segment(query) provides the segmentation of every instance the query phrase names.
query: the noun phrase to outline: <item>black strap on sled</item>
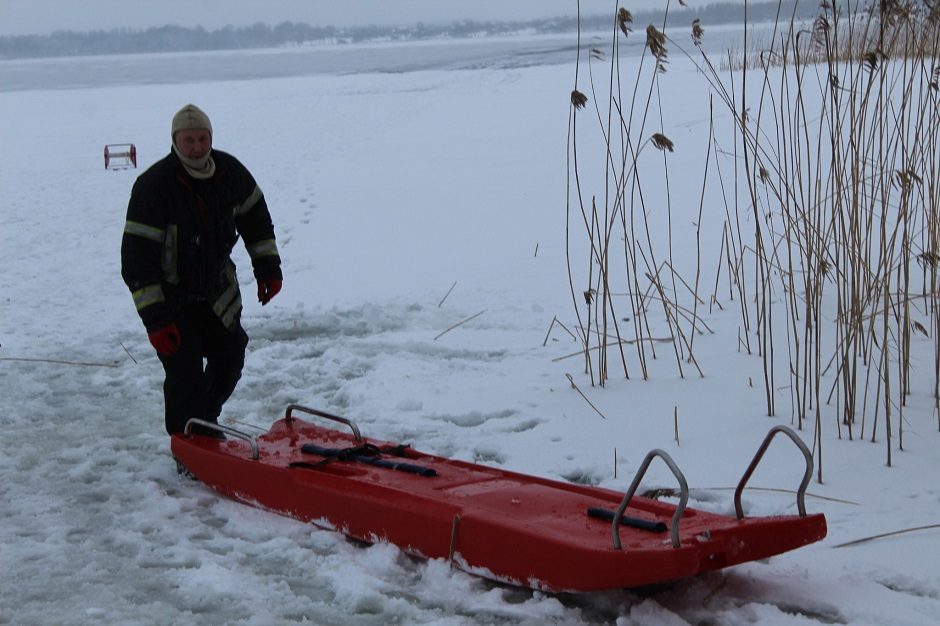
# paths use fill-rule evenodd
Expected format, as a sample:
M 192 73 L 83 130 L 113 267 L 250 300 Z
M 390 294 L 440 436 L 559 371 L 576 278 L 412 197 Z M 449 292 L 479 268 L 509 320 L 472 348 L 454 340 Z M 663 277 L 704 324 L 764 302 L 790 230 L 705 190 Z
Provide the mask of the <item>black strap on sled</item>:
M 664 532 L 669 529 L 664 522 L 654 522 L 642 519 L 624 516 L 621 516 L 621 525 L 651 532 Z M 613 523 L 615 512 L 610 510 L 592 507 L 587 509 L 587 516 Z
M 397 461 L 380 457 L 384 454 L 402 457 L 407 446 L 403 444 L 381 448 L 371 444 L 339 449 L 322 447 L 308 442 L 301 447 L 302 452 L 325 457 L 322 461 L 316 463 L 298 462 L 291 463 L 289 467 L 316 469 L 335 461 L 350 461 L 368 464 L 377 467 L 410 473 L 425 477 L 433 477 L 438 474 L 434 469 L 414 464 Z

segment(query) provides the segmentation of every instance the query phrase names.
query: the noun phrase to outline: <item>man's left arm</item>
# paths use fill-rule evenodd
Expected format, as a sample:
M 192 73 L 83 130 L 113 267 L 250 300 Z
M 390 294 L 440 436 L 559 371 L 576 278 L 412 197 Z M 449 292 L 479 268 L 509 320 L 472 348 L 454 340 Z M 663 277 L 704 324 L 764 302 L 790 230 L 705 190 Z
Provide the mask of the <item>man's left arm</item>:
M 251 179 L 251 191 L 247 196 L 234 210 L 236 228 L 243 239 L 251 260 L 255 277 L 258 283 L 258 301 L 265 304 L 280 291 L 283 278 L 280 266 L 281 262 L 276 243 L 273 224 L 264 196 L 257 184 Z

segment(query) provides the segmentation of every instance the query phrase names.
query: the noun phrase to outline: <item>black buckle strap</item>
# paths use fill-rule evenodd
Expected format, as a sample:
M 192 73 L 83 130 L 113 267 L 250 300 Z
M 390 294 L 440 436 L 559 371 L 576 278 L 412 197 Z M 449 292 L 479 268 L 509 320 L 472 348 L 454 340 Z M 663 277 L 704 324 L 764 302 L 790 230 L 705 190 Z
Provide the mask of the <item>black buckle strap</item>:
M 294 462 L 288 466 L 293 468 L 318 469 L 330 463 L 337 461 L 347 461 L 363 463 L 370 465 L 414 474 L 425 477 L 433 477 L 438 474 L 434 469 L 414 464 L 381 458 L 383 454 L 404 457 L 408 445 L 402 444 L 380 448 L 372 444 L 364 444 L 347 448 L 326 448 L 308 442 L 301 447 L 302 452 L 324 457 L 321 461 L 315 463 L 303 462 Z

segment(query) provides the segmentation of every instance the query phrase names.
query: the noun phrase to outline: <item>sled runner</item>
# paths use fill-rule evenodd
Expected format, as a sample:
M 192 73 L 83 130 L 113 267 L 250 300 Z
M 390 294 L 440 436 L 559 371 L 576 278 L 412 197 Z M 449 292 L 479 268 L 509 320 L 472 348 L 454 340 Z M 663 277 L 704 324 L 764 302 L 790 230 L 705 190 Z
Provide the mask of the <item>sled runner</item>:
M 735 490 L 735 517 L 686 508 L 689 492 L 684 476 L 667 453 L 654 449 L 646 457 L 625 494 L 603 488 L 566 483 L 422 453 L 405 446 L 364 439 L 352 420 L 293 404 L 268 432 L 257 437 L 229 427 L 191 419 L 184 434 L 173 435 L 170 446 L 180 468 L 220 493 L 239 501 L 337 531 L 362 542 L 387 541 L 415 557 L 447 559 L 454 567 L 501 582 L 553 592 L 581 592 L 642 586 L 681 578 L 779 554 L 821 540 L 828 532 L 824 515 L 806 515 L 804 497 L 812 472 L 812 456 L 793 430 L 779 425 L 770 431 Z M 807 465 L 797 495 L 798 515 L 746 518 L 741 502 L 742 491 L 775 434 L 785 433 L 801 450 Z M 667 464 L 680 486 L 677 506 L 634 495 L 650 463 L 658 457 Z M 343 424 L 350 432 L 309 423 L 294 416 L 298 411 Z M 225 433 L 226 440 L 192 433 L 193 425 Z

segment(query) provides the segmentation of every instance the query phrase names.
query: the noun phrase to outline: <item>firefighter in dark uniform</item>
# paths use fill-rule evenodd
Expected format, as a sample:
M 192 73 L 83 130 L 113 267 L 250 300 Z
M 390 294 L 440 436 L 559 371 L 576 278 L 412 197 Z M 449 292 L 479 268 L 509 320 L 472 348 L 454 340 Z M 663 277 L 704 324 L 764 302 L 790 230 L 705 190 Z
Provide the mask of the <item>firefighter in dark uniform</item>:
M 231 251 L 240 235 L 248 251 L 257 283 L 259 303 L 266 304 L 281 290 L 282 276 L 272 221 L 263 195 L 249 171 L 233 156 L 212 148 L 212 127 L 208 116 L 195 105 L 186 105 L 174 116 L 171 129 L 172 147 L 170 154 L 150 167 L 137 180 L 131 193 L 122 243 L 122 275 L 164 369 L 165 426 L 169 434 L 182 432 L 188 420 L 195 418 L 215 423 L 241 375 L 248 338 L 240 322 L 242 303 Z M 194 432 L 219 436 L 214 430 L 194 428 Z

